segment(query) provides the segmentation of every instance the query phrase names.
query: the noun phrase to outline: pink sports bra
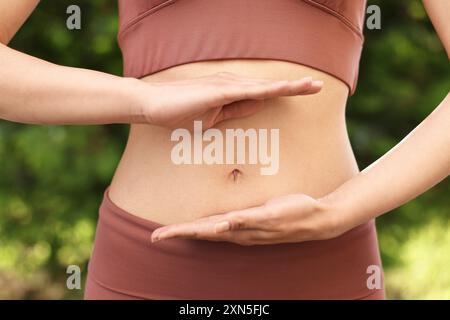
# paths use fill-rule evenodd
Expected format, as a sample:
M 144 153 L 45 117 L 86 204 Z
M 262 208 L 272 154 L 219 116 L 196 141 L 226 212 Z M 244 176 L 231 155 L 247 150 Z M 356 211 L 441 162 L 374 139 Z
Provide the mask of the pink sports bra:
M 124 76 L 139 78 L 178 65 L 197 61 L 240 58 L 281 60 L 302 64 L 325 72 L 343 81 L 349 88 L 350 95 L 354 93 L 358 76 L 359 63 L 364 39 L 362 30 L 365 13 L 366 0 L 119 0 L 119 25 L 118 42 L 123 55 L 124 69 Z

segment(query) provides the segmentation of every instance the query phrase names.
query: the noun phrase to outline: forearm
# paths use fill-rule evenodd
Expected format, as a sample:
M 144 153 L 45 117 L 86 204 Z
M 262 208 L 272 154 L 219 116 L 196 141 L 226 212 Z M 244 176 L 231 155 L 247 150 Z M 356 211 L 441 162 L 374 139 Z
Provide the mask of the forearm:
M 60 66 L 39 59 L 14 50 L 0 43 L 0 118 L 7 120 L 24 123 L 43 124 L 97 124 L 120 123 L 141 122 L 142 118 L 137 91 L 142 89 L 143 85 L 137 79 L 124 78 L 90 70 Z
M 449 93 L 439 106 L 417 127 L 397 145 L 382 157 L 333 192 L 320 199 L 320 201 L 335 211 L 344 219 L 343 224 L 350 226 L 358 225 L 395 208 L 409 201 L 427 190 L 448 176 L 450 171 L 450 95 Z

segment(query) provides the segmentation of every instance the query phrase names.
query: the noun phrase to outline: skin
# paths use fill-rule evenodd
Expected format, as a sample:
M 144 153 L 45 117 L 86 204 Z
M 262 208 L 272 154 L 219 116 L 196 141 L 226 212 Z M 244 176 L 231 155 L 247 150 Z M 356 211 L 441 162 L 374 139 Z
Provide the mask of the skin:
M 117 77 L 96 71 L 58 66 L 10 49 L 6 45 L 36 6 L 38 1 L 0 1 L 0 93 L 2 100 L 0 107 L 0 117 L 7 120 L 25 123 L 48 124 L 97 124 L 120 123 L 150 124 L 168 128 L 189 127 L 194 119 L 203 120 L 205 129 L 228 119 L 251 116 L 263 108 L 263 101 L 282 96 L 309 95 L 319 92 L 323 83 L 307 78 L 288 81 L 271 80 L 244 77 L 231 73 L 221 73 L 175 81 L 147 82 L 136 79 Z M 200 218 L 188 223 L 176 223 L 154 230 L 152 241 L 176 237 L 235 242 L 243 245 L 266 244 L 334 238 L 357 225 L 400 205 L 430 188 L 448 175 L 450 159 L 448 124 L 450 120 L 448 95 L 431 115 L 398 145 L 372 165 L 324 197 L 314 198 L 304 194 L 295 194 L 277 197 L 258 206 Z M 428 12 L 448 53 L 450 48 L 448 16 L 449 2 L 436 0 L 424 2 Z
M 153 242 L 171 238 L 184 238 L 203 239 L 211 241 L 226 241 L 244 245 L 273 244 L 328 239 L 336 237 L 358 225 L 400 206 L 421 194 L 438 183 L 450 174 L 450 133 L 448 129 L 450 121 L 450 93 L 443 100 L 427 118 L 391 150 L 371 165 L 327 195 L 316 199 L 305 194 L 292 194 L 271 199 L 262 205 L 201 218 L 187 223 L 181 223 L 160 227 L 153 232 L 151 238 Z M 450 2 L 443 0 L 423 1 L 428 14 L 450 58 Z
M 316 199 L 304 194 L 294 194 L 271 199 L 263 205 L 202 218 L 188 223 L 174 224 L 156 229 L 152 234 L 152 241 L 177 237 L 203 239 L 214 241 L 227 241 L 245 245 L 281 243 L 328 239 L 336 237 L 356 226 L 395 208 L 421 194 L 448 176 L 450 172 L 450 133 L 448 126 L 450 119 L 450 94 L 427 118 L 396 146 L 386 154 L 364 170 L 332 192 L 322 198 Z
M 307 95 L 319 92 L 322 86 L 322 81 L 314 81 L 309 77 L 291 80 L 278 79 L 274 80 L 244 77 L 226 72 L 182 80 L 150 83 L 132 78 L 120 77 L 96 71 L 56 65 L 14 50 L 6 46 L 13 36 L 36 6 L 39 1 L 22 0 L 13 2 L 0 0 L 0 94 L 2 98 L 0 105 L 0 118 L 15 122 L 35 124 L 99 124 L 122 123 L 149 124 L 170 128 L 189 127 L 194 119 L 203 121 L 205 129 L 225 120 L 252 115 L 262 108 L 264 100 L 282 96 Z
M 326 74 L 298 64 L 281 61 L 265 60 L 226 59 L 222 61 L 206 61 L 184 64 L 144 77 L 142 81 L 163 82 L 208 75 L 222 70 L 251 77 L 295 79 L 310 76 L 325 83 L 318 94 L 284 97 L 264 100 L 264 108 L 251 116 L 223 121 L 213 127 L 223 134 L 229 129 L 249 128 L 260 129 L 279 129 L 280 135 L 279 147 L 280 170 L 274 175 L 265 176 L 260 174 L 261 164 L 217 164 L 175 165 L 171 159 L 171 150 L 176 143 L 170 140 L 173 131 L 164 127 L 135 124 L 131 125 L 126 146 L 109 186 L 108 195 L 112 202 L 127 212 L 147 220 L 153 221 L 164 225 L 189 221 L 210 215 L 259 205 L 272 198 L 293 193 L 303 193 L 316 197 L 321 197 L 333 190 L 358 172 L 345 127 L 345 103 L 348 96 L 348 87 L 342 82 Z M 235 169 L 239 170 L 237 175 L 232 174 Z M 241 101 L 244 106 L 249 102 Z

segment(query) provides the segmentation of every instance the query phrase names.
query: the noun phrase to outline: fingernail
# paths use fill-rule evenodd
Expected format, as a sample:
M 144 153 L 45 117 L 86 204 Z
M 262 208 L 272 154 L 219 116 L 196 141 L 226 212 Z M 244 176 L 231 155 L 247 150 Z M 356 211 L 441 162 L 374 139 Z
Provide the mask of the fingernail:
M 225 221 L 218 223 L 215 225 L 215 229 L 216 233 L 224 232 L 229 230 L 230 228 L 230 223 L 228 221 Z
M 151 237 L 151 241 L 152 243 L 155 242 L 159 241 L 160 239 L 158 235 L 153 236 Z

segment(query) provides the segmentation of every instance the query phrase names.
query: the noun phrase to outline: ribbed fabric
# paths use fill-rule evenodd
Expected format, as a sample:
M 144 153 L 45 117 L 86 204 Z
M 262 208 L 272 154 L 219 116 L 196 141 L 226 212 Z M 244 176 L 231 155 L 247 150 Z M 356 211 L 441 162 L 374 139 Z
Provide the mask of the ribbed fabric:
M 225 242 L 216 242 L 188 239 L 169 239 L 154 243 L 150 241 L 152 231 L 163 225 L 133 215 L 120 208 L 111 201 L 106 189 L 100 211 L 93 253 L 88 268 L 88 280 L 85 295 L 85 299 L 120 299 L 125 298 L 150 299 L 349 299 L 384 298 L 384 288 L 372 289 L 367 288 L 368 266 L 375 265 L 379 267 L 383 278 L 374 220 L 362 225 L 334 239 L 299 243 L 246 246 Z
M 363 41 L 362 27 L 364 19 L 366 0 L 360 0 L 132 0 L 119 0 L 119 12 L 120 24 L 118 40 L 123 55 L 124 67 L 124 75 L 138 78 L 178 65 L 198 61 L 239 58 L 283 60 L 306 65 L 330 74 L 343 81 L 349 88 L 351 95 L 355 90 Z

